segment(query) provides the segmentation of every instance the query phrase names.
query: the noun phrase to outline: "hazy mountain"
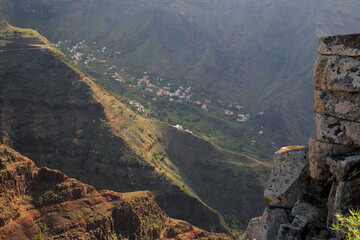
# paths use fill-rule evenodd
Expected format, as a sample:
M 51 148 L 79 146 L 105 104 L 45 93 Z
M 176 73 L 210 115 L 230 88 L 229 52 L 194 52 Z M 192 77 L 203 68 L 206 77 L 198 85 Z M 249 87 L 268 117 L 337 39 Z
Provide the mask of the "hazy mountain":
M 53 41 L 68 39 L 75 41 L 95 41 L 103 46 L 123 51 L 123 56 L 116 61 L 129 69 L 137 71 L 152 71 L 166 76 L 170 76 L 183 84 L 191 85 L 200 93 L 214 100 L 219 99 L 236 102 L 247 107 L 251 113 L 264 111 L 264 116 L 259 123 L 264 125 L 266 131 L 282 144 L 305 142 L 313 129 L 311 118 L 312 95 L 309 94 L 311 87 L 311 70 L 315 55 L 316 40 L 320 35 L 337 34 L 360 31 L 358 24 L 360 5 L 353 1 L 311 1 L 279 0 L 269 1 L 251 0 L 198 1 L 182 0 L 171 1 L 163 0 L 142 0 L 128 1 L 116 0 L 100 1 L 96 0 L 86 1 L 40 1 L 16 0 L 12 2 L 14 11 L 10 11 L 10 18 L 12 22 L 24 27 L 33 27 Z

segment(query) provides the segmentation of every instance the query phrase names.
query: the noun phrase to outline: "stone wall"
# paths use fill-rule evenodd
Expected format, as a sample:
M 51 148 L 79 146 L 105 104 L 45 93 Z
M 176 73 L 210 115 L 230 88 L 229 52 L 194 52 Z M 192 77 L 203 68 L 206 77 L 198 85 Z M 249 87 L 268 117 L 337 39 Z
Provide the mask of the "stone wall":
M 265 190 L 264 195 L 267 205 L 262 217 L 252 221 L 242 239 L 249 240 L 281 240 L 304 239 L 309 240 L 342 239 L 343 237 L 330 230 L 329 226 L 336 221 L 335 213 L 347 214 L 350 208 L 360 208 L 360 33 L 351 35 L 332 36 L 320 38 L 318 50 L 319 56 L 315 62 L 314 73 L 314 85 L 315 93 L 314 116 L 316 124 L 316 137 L 309 140 L 309 146 L 290 146 L 282 148 L 274 154 L 274 166 Z

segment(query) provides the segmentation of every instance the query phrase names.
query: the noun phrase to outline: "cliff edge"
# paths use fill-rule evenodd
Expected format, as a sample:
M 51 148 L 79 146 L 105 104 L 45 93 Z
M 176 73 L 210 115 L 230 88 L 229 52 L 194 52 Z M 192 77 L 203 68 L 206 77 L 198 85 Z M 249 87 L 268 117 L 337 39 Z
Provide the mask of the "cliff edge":
M 316 127 L 316 137 L 310 140 L 308 146 L 290 146 L 282 148 L 274 154 L 274 164 L 271 174 L 264 192 L 264 196 L 267 206 L 262 216 L 251 220 L 245 233 L 242 238 L 246 240 L 286 240 L 299 239 L 314 240 L 340 239 L 344 237 L 331 231 L 329 227 L 338 220 L 333 216 L 337 213 L 348 214 L 348 210 L 352 208 L 360 209 L 360 34 L 323 37 L 319 41 L 318 51 L 319 55 L 315 63 L 314 76 L 315 103 L 314 108 Z
M 158 205 L 153 195 L 148 191 L 143 191 L 127 193 L 119 193 L 107 190 L 96 191 L 94 187 L 70 178 L 60 171 L 44 168 L 37 168 L 33 161 L 21 155 L 15 151 L 4 145 L 0 145 L 0 239 L 129 239 L 222 239 L 232 239 L 226 235 L 206 232 L 184 221 L 169 218 Z

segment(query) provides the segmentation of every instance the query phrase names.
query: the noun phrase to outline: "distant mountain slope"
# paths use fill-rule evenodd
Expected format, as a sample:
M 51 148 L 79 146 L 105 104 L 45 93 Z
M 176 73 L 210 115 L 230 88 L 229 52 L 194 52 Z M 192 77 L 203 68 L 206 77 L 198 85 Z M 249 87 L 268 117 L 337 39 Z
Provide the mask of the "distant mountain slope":
M 150 192 L 117 193 L 109 190 L 96 191 L 92 186 L 84 184 L 58 171 L 45 168 L 36 168 L 34 162 L 4 145 L 0 145 L 0 238 L 9 240 L 28 239 L 139 239 L 175 239 L 230 239 L 230 237 L 224 234 L 209 233 L 193 226 L 186 222 L 169 218 L 158 206 L 154 197 Z
M 185 0 L 168 1 L 164 0 L 136 0 L 132 1 L 118 0 L 100 1 L 96 0 L 84 1 L 45 1 L 16 0 L 12 1 L 14 11 L 7 12 L 10 20 L 20 26 L 32 27 L 53 41 L 70 39 L 76 42 L 84 40 L 90 42 L 94 41 L 113 50 L 122 50 L 124 55 L 116 61 L 125 67 L 138 71 L 151 71 L 170 76 L 184 84 L 189 84 L 200 93 L 214 100 L 219 99 L 236 102 L 247 107 L 251 113 L 264 111 L 264 118 L 257 121 L 265 127 L 265 131 L 279 144 L 305 143 L 314 128 L 311 119 L 312 98 L 311 91 L 311 70 L 315 55 L 315 43 L 319 35 L 335 34 L 360 31 L 358 23 L 360 7 L 358 3 L 352 0 L 338 1 L 333 0 L 305 1 L 292 0 L 288 1 L 276 0 L 272 1 L 250 0 L 199 1 Z M 270 143 L 267 148 L 272 149 Z
M 40 166 L 45 166 L 64 171 L 69 175 L 94 186 L 123 192 L 139 190 L 149 190 L 154 193 L 160 205 L 170 216 L 186 220 L 208 230 L 227 231 L 221 215 L 225 217 L 228 224 L 233 224 L 235 228 L 243 225 L 248 219 L 256 214 L 263 204 L 261 191 L 269 169 L 267 165 L 243 155 L 223 150 L 188 133 L 182 132 L 166 124 L 137 115 L 120 99 L 101 88 L 94 79 L 87 77 L 72 65 L 61 52 L 51 46 L 49 42 L 35 31 L 15 28 L 2 21 L 0 21 L 0 100 L 1 141 L 10 145 L 22 154 L 32 158 Z M 246 208 L 250 204 L 254 204 L 260 208 Z

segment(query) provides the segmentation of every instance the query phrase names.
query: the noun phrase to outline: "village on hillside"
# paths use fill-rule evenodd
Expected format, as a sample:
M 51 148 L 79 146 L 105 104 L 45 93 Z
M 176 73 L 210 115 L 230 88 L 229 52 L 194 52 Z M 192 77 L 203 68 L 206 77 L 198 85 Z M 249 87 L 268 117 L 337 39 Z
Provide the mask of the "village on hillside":
M 253 115 L 247 111 L 245 105 L 240 105 L 235 102 L 231 103 L 226 103 L 219 99 L 213 100 L 209 99 L 210 97 L 201 99 L 200 94 L 195 93 L 191 86 L 185 86 L 177 85 L 162 78 L 156 76 L 156 74 L 149 72 L 144 72 L 138 77 L 134 77 L 127 73 L 125 69 L 115 64 L 113 60 L 120 56 L 124 53 L 119 50 L 112 52 L 105 46 L 98 46 L 97 42 L 88 43 L 87 41 L 83 40 L 74 44 L 70 40 L 58 41 L 54 46 L 66 53 L 70 55 L 75 64 L 83 64 L 86 68 L 103 76 L 117 82 L 126 88 L 137 89 L 141 95 L 145 100 L 150 102 L 155 101 L 167 101 L 175 104 L 182 103 L 191 104 L 200 108 L 206 112 L 211 108 L 218 112 L 231 121 L 242 123 L 250 122 L 252 117 L 264 115 L 264 112 L 259 112 Z M 127 101 L 132 108 L 140 113 L 145 113 L 145 106 L 138 101 L 131 99 Z M 179 125 L 173 125 L 179 130 L 194 134 L 190 129 L 184 129 Z M 256 140 L 252 138 L 249 143 L 256 146 Z M 262 126 L 258 133 L 261 136 L 264 132 Z M 273 141 L 271 144 L 276 145 Z

